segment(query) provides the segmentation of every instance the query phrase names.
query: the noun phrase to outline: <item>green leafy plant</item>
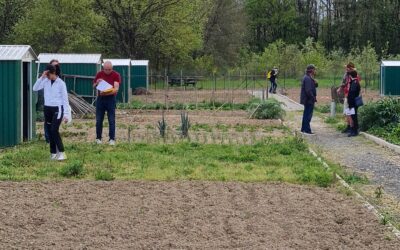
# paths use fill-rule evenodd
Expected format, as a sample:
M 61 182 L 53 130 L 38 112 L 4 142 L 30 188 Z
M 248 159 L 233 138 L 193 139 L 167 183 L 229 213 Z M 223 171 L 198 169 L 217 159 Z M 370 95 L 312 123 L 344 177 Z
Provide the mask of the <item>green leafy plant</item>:
M 324 104 L 326 105 L 319 105 L 315 107 L 317 108 L 315 108 L 317 112 L 324 113 L 330 113 L 331 109 L 330 111 L 330 105 L 328 104 Z
M 75 161 L 69 164 L 68 164 L 61 168 L 60 173 L 61 176 L 69 178 L 74 177 L 78 177 L 82 176 L 84 171 L 84 167 L 83 162 L 79 161 Z
M 115 179 L 115 178 L 112 173 L 111 173 L 107 170 L 102 169 L 98 169 L 95 173 L 95 180 L 100 181 L 111 181 Z
M 285 112 L 283 108 L 281 107 L 281 103 L 276 100 L 272 98 L 260 103 L 252 103 L 249 108 L 248 110 L 250 114 L 250 118 L 261 119 L 283 119 Z

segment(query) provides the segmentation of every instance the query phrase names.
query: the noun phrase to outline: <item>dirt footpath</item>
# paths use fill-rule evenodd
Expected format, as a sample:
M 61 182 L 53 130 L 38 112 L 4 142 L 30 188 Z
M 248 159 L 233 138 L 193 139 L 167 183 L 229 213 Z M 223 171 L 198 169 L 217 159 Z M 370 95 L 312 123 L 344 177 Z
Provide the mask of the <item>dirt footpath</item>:
M 22 183 L 0 182 L 0 249 L 7 249 L 191 249 L 400 249 L 400 243 L 372 214 L 351 198 L 346 197 L 334 190 L 282 184 L 257 184 L 202 182 L 94 182 L 69 181 L 45 183 Z

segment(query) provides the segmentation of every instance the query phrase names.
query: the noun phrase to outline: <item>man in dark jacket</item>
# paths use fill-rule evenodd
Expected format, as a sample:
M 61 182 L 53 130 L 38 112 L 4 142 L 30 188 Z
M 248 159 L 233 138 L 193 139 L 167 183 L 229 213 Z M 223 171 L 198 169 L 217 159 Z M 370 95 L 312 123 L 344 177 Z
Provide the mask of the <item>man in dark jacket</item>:
M 316 71 L 316 67 L 312 64 L 307 66 L 305 77 L 304 75 L 301 86 L 301 94 L 300 98 L 301 102 L 304 106 L 304 111 L 303 115 L 301 132 L 305 134 L 309 134 L 310 135 L 315 134 L 311 130 L 310 124 L 313 114 L 314 106 L 317 101 L 316 97 L 317 95 L 316 89 L 317 87 L 317 83 L 314 78 Z

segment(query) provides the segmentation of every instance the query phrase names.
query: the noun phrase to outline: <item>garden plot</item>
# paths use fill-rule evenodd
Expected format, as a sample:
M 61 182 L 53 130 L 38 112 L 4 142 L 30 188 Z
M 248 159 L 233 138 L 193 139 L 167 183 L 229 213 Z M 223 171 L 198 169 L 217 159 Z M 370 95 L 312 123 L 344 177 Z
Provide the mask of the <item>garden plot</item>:
M 279 137 L 284 136 L 286 129 L 280 120 L 264 120 L 248 119 L 249 114 L 245 111 L 236 110 L 232 111 L 188 111 L 189 118 L 191 125 L 189 132 L 189 140 L 204 143 L 235 143 L 237 144 L 248 143 L 268 137 Z M 117 135 L 117 141 L 122 142 L 157 142 L 162 140 L 157 124 L 162 118 L 162 111 L 148 110 L 117 110 L 117 127 L 116 131 Z M 95 118 L 91 119 L 75 119 L 72 125 L 62 127 L 61 132 L 66 141 L 85 142 L 94 142 L 96 134 L 95 129 Z M 165 119 L 167 123 L 167 132 L 165 142 L 175 142 L 180 141 L 181 111 L 165 111 Z M 108 138 L 108 122 L 105 118 L 103 133 L 103 138 Z M 43 124 L 39 122 L 37 132 L 40 138 L 43 138 Z
M 6 249 L 16 248 L 27 249 L 203 249 L 400 249 L 400 243 L 371 213 L 351 198 L 340 195 L 335 190 L 283 184 L 251 184 L 223 182 L 100 182 L 62 181 L 64 182 L 36 182 L 22 183 L 0 182 L 0 245 Z
M 151 91 L 149 95 L 143 95 L 133 96 L 133 99 L 140 101 L 144 103 L 167 103 L 171 104 L 176 103 L 200 103 L 204 102 L 235 103 L 247 103 L 252 97 L 247 90 L 242 89 L 212 90 L 202 90 L 192 89 L 184 90 L 168 89 L 163 90 Z
M 321 87 L 317 89 L 317 101 L 318 99 L 317 105 L 323 105 L 330 104 L 332 99 L 331 96 L 331 88 L 321 88 Z M 364 88 L 363 90 L 362 88 L 362 95 L 365 102 L 378 100 L 381 98 L 378 90 L 374 90 L 368 89 L 366 93 Z M 300 93 L 301 89 L 299 84 L 299 88 L 290 88 L 286 89 L 286 93 L 289 98 L 295 101 L 300 102 Z

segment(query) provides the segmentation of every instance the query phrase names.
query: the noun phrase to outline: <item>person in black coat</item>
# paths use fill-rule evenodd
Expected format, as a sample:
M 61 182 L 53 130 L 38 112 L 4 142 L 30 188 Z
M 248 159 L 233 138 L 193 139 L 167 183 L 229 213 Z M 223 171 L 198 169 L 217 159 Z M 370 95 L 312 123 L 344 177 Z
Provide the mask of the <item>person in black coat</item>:
M 314 106 L 317 101 L 316 96 L 317 98 L 317 93 L 316 89 L 318 85 L 314 78 L 316 71 L 316 67 L 312 64 L 307 66 L 305 77 L 304 75 L 301 86 L 301 92 L 300 101 L 304 106 L 304 111 L 303 115 L 301 131 L 302 133 L 311 135 L 314 134 L 311 130 L 310 123 L 312 119 L 313 114 Z
M 277 80 L 278 70 L 279 69 L 275 68 L 273 69 L 272 69 L 269 80 L 270 80 L 271 84 L 271 86 L 269 92 L 272 93 L 276 94 L 277 85 L 276 78 Z
M 358 131 L 359 127 L 358 122 L 358 106 L 357 108 L 355 99 L 360 96 L 361 89 L 360 84 L 358 79 L 358 75 L 357 71 L 353 70 L 354 71 L 349 72 L 349 74 L 351 78 L 349 89 L 348 98 L 348 110 L 347 108 L 346 113 L 350 118 L 350 131 L 348 135 L 349 137 L 356 136 L 358 135 Z

